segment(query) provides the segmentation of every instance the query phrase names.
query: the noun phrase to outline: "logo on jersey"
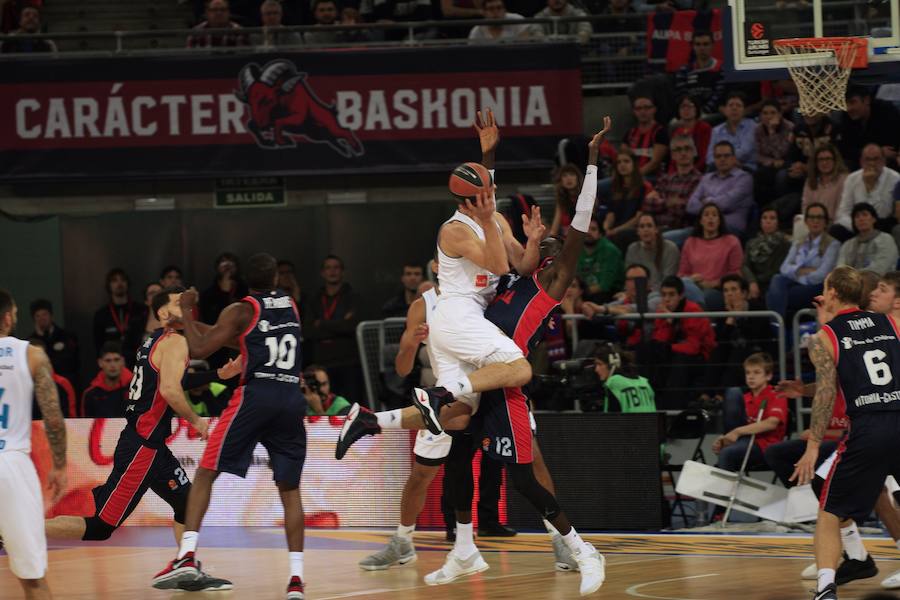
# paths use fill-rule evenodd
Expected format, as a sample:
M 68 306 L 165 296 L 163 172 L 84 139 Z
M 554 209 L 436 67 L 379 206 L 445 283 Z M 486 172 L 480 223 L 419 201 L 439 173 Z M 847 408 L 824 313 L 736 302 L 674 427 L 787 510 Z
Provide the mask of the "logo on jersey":
M 845 337 L 841 339 L 841 340 L 844 350 L 848 350 L 853 348 L 853 339 L 849 337 Z
M 490 438 L 486 437 L 482 439 L 482 451 L 484 452 L 488 452 L 490 448 L 491 440 Z
M 475 278 L 475 287 L 483 288 L 488 286 L 488 276 L 485 274 L 478 274 Z
M 266 320 L 259 320 L 257 328 L 258 326 L 259 331 L 263 332 L 264 333 L 269 331 L 269 322 Z
M 335 104 L 326 104 L 309 85 L 306 72 L 298 72 L 296 67 L 291 61 L 280 59 L 269 62 L 263 68 L 254 63 L 243 66 L 238 77 L 240 88 L 234 95 L 249 108 L 250 117 L 246 123 L 247 128 L 260 147 L 270 149 L 296 148 L 298 138 L 311 142 L 325 144 L 342 156 L 348 158 L 364 155 L 364 147 L 353 131 L 339 124 Z

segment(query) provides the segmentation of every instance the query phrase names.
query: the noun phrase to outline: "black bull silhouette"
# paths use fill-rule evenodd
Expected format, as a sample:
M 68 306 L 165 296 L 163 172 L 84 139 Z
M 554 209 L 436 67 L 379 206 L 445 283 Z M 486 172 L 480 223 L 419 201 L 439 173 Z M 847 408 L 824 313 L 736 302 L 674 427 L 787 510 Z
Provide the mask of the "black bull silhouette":
M 324 103 L 308 85 L 305 73 L 299 73 L 290 61 L 278 60 L 269 63 L 261 69 L 257 64 L 246 65 L 239 73 L 240 89 L 234 93 L 238 99 L 247 104 L 250 110 L 250 119 L 247 126 L 260 146 L 270 148 L 295 147 L 296 143 L 292 136 L 304 137 L 313 142 L 326 143 L 344 157 L 358 156 L 363 153 L 363 146 L 354 133 L 338 123 L 335 107 Z

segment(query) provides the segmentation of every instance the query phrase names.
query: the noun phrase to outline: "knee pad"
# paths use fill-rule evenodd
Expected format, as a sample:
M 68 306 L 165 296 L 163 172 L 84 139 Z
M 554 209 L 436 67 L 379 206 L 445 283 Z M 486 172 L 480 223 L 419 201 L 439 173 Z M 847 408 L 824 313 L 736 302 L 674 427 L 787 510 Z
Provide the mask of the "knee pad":
M 534 475 L 532 463 L 519 464 L 507 463 L 507 471 L 515 488 L 520 494 L 526 498 L 541 515 L 545 519 L 552 521 L 561 513 L 561 509 L 555 497 L 537 481 Z
M 185 523 L 187 500 L 187 494 L 179 494 L 172 504 L 173 514 L 173 518 L 175 522 L 183 525 Z
M 96 516 L 85 518 L 86 527 L 82 540 L 89 541 L 103 541 L 109 539 L 111 535 L 117 527 L 109 524 Z

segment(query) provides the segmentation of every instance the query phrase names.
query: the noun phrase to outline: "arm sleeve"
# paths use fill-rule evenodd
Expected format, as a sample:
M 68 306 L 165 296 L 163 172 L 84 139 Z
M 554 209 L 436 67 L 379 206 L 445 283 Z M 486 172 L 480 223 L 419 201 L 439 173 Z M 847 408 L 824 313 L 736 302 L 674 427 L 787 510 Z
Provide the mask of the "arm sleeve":
M 190 373 L 186 371 L 182 379 L 182 388 L 186 390 L 190 390 L 219 380 L 217 370 L 213 369 L 213 370 Z

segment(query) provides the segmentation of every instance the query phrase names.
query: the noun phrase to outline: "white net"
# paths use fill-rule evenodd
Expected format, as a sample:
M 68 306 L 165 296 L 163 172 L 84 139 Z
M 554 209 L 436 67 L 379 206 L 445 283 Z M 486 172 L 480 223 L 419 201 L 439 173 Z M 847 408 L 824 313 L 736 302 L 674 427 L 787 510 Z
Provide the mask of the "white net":
M 779 54 L 785 57 L 790 74 L 798 89 L 799 97 L 799 112 L 805 115 L 826 114 L 835 110 L 846 110 L 845 95 L 853 63 L 858 47 L 855 40 L 850 38 L 812 38 L 808 39 L 777 40 L 774 45 Z

